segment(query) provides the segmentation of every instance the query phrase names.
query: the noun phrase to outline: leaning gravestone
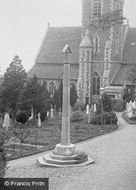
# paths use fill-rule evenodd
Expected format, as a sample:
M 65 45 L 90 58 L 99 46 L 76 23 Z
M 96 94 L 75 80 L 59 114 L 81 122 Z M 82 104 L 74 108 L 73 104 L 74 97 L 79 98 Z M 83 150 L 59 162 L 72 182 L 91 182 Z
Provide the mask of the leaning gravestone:
M 7 131 L 10 126 L 10 118 L 8 113 L 7 112 L 4 116 L 4 122 L 2 126 L 3 126 Z

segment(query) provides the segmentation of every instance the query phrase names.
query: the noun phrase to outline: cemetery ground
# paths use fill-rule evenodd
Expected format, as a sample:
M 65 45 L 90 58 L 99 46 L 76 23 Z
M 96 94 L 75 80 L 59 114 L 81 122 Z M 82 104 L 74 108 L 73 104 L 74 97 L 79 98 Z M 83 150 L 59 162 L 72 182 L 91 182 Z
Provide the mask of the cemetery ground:
M 59 143 L 60 143 L 61 131 L 61 116 L 58 116 L 54 119 L 50 119 L 43 122 L 41 127 L 37 127 L 37 121 L 35 122 L 36 124 L 34 125 L 31 123 L 25 125 L 29 125 L 26 127 L 30 129 L 30 135 L 29 135 L 25 138 L 23 143 L 20 143 L 18 139 L 16 138 L 12 141 L 11 141 L 7 144 L 6 145 L 7 156 L 7 160 L 11 160 L 31 155 L 49 150 L 54 149 L 55 145 Z M 85 118 L 84 120 L 76 122 L 71 122 L 71 135 L 70 133 L 71 138 L 71 142 L 74 143 L 80 142 L 91 138 L 111 132 L 118 128 L 118 126 L 114 124 L 110 125 L 103 125 L 103 131 L 101 125 L 95 125 L 89 124 L 87 123 L 87 119 Z
M 9 177 L 16 178 L 16 177 L 23 178 L 49 178 L 49 189 L 52 190 L 114 190 L 136 190 L 136 147 L 136 126 L 128 124 L 121 117 L 122 113 L 118 113 L 118 124 L 119 128 L 113 132 L 90 139 L 86 141 L 82 142 L 76 144 L 77 149 L 83 150 L 91 157 L 95 160 L 95 164 L 93 164 L 82 167 L 59 168 L 39 167 L 36 163 L 36 159 L 50 152 L 45 152 L 34 155 L 16 160 L 10 161 L 8 163 L 9 168 L 6 172 L 5 177 Z

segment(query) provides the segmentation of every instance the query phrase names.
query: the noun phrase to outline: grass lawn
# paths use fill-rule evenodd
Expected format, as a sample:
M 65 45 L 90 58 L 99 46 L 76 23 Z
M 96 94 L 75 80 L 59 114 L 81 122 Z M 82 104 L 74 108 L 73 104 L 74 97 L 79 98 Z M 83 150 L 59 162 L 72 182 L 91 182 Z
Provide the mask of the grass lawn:
M 123 112 L 122 117 L 128 124 L 136 124 L 136 118 L 134 119 L 130 119 L 125 112 L 124 114 Z
M 43 122 L 41 127 L 40 128 L 36 127 L 37 126 L 29 128 L 33 131 L 35 129 L 37 130 L 37 134 L 33 134 L 27 138 L 25 139 L 25 143 L 34 145 L 36 146 L 27 146 L 23 145 L 21 151 L 20 149 L 20 145 L 18 144 L 19 145 L 12 144 L 7 147 L 6 146 L 8 155 L 7 160 L 15 159 L 18 158 L 26 156 L 45 151 L 50 150 L 54 148 L 56 144 L 60 143 L 61 131 L 61 120 L 60 115 L 58 118 L 51 120 L 50 120 Z M 111 132 L 118 128 L 118 126 L 113 124 L 111 125 L 104 125 L 103 127 L 103 131 L 100 125 L 95 125 L 87 124 L 87 121 L 85 120 L 82 121 L 78 122 L 71 122 L 71 130 L 70 132 L 71 142 L 74 143 L 80 142 L 97 136 Z M 38 147 L 35 145 L 42 145 L 42 147 Z

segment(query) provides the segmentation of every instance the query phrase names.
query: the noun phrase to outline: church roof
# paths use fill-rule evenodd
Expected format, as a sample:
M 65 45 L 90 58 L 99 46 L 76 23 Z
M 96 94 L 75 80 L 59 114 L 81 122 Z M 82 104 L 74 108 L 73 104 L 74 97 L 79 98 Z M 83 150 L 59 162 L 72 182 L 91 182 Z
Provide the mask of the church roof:
M 78 64 L 79 60 L 79 47 L 81 40 L 81 31 L 82 27 L 80 26 L 74 26 L 72 27 L 49 27 L 45 38 L 43 42 L 42 46 L 36 60 L 36 63 L 58 63 L 63 63 L 64 59 L 64 55 L 62 52 L 63 49 L 66 44 L 68 44 L 72 52 L 73 53 L 69 56 L 69 60 L 71 63 Z
M 69 46 L 72 52 L 73 53 L 69 55 L 69 60 L 71 64 L 71 79 L 77 80 L 78 78 L 79 53 L 79 48 L 81 41 L 81 32 L 82 28 L 81 26 L 77 26 L 75 27 L 49 27 L 41 48 L 36 60 L 36 64 L 34 66 L 28 74 L 28 77 L 32 77 L 34 73 L 35 74 L 40 78 L 56 79 L 57 78 L 62 74 L 63 70 L 63 64 L 65 56 L 62 52 L 63 49 L 66 44 L 69 44 Z M 123 50 L 122 59 L 122 63 L 117 73 L 111 81 L 111 85 L 123 85 L 127 71 L 128 67 L 128 64 L 136 63 L 136 28 L 129 28 L 128 31 L 125 42 Z
M 41 63 L 43 64 L 35 64 L 31 70 L 29 71 L 28 76 L 30 78 L 32 78 L 35 73 L 37 77 L 41 79 L 45 79 L 45 78 L 49 80 L 53 80 L 54 78 L 54 80 L 60 78 L 62 78 L 63 72 L 63 64 L 55 64 L 57 65 L 51 64 L 47 64 Z M 71 65 L 70 66 L 70 76 L 71 80 L 77 80 L 78 76 L 78 71 L 79 65 L 77 64 L 73 64 Z
M 113 80 L 111 84 L 114 85 L 124 85 L 125 79 L 126 81 L 126 76 L 128 69 L 129 68 L 125 65 L 121 65 L 119 70 Z
M 132 64 L 136 64 L 136 28 L 129 28 L 128 31 L 126 39 L 124 46 L 122 57 L 122 63 L 116 75 L 112 81 L 112 85 L 123 85 L 126 78 L 128 69 L 129 69 Z
M 136 63 L 136 28 L 129 28 L 125 43 L 124 46 L 123 53 L 122 57 L 123 55 L 123 63 Z

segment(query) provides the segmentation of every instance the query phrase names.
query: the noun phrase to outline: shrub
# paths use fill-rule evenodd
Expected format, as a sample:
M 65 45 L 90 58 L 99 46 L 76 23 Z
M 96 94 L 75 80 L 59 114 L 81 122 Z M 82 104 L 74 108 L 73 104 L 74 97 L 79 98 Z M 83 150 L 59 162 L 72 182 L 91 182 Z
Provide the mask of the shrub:
M 115 113 L 113 112 L 107 112 L 103 114 L 103 123 L 106 124 L 117 124 L 118 119 L 117 118 Z M 92 118 L 90 123 L 93 124 L 100 125 L 101 123 L 101 114 L 95 114 L 93 118 Z
M 78 132 L 80 128 L 80 125 L 76 125 L 75 127 L 75 131 Z
M 10 138 L 10 132 L 5 130 L 6 129 L 0 128 L 0 178 L 4 177 L 6 166 L 6 155 L 7 157 L 6 152 L 4 145 L 6 143 L 7 143 Z
M 24 124 L 25 124 L 28 119 L 29 119 L 29 114 L 28 116 L 27 112 L 20 110 L 21 111 L 17 112 L 16 117 L 16 121 L 21 123 Z
M 121 99 L 117 100 L 113 100 L 112 102 L 113 108 L 114 111 L 121 112 L 125 110 L 125 101 Z
M 84 119 L 83 116 L 82 112 L 77 111 L 72 113 L 71 121 L 74 122 L 80 121 Z
M 112 110 L 112 102 L 110 96 L 106 95 L 108 94 L 103 94 L 102 102 L 103 106 L 103 110 L 106 112 L 111 112 Z M 98 102 L 97 109 L 97 113 L 100 114 L 101 112 L 101 98 Z
M 111 112 L 112 110 L 112 104 L 110 96 L 109 96 L 106 94 L 104 94 L 103 97 L 103 110 L 106 112 Z
M 74 111 L 82 110 L 81 111 L 87 110 L 86 109 L 86 105 L 83 103 L 81 103 L 77 102 L 72 109 Z

